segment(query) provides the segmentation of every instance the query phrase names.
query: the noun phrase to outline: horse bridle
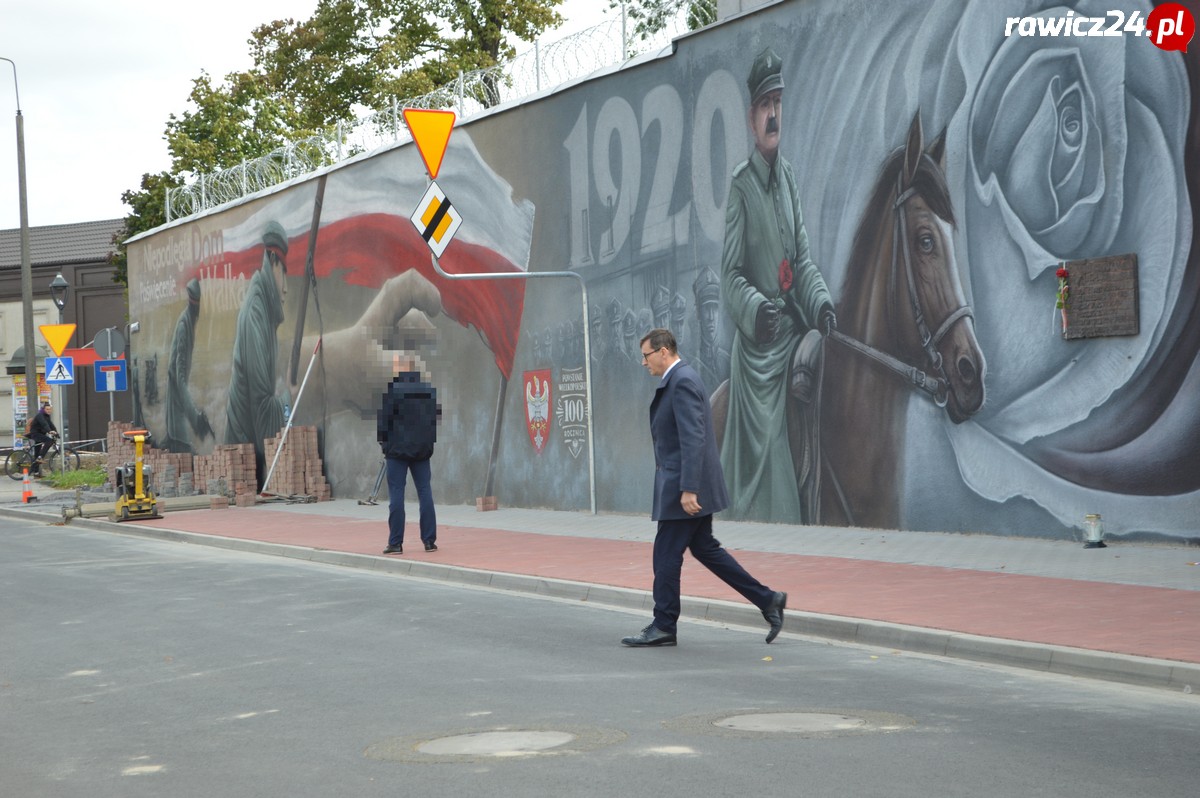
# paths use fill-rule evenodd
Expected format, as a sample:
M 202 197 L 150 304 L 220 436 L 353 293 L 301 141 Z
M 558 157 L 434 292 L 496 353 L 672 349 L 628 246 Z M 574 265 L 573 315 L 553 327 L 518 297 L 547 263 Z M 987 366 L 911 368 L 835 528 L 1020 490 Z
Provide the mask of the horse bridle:
M 893 227 L 893 248 L 890 274 L 895 275 L 897 268 L 898 251 L 902 252 L 910 304 L 922 348 L 935 375 L 930 375 L 921 369 L 836 330 L 831 331 L 830 336 L 844 345 L 877 362 L 903 377 L 914 387 L 929 394 L 939 408 L 948 404 L 949 382 L 945 372 L 944 360 L 937 348 L 943 338 L 956 323 L 965 318 L 974 318 L 970 305 L 961 306 L 949 314 L 938 326 L 936 332 L 931 333 L 920 301 L 907 244 L 907 227 L 904 206 L 917 192 L 915 187 L 904 188 L 901 181 L 903 173 L 897 179 L 897 198 L 893 204 L 893 213 L 896 218 Z

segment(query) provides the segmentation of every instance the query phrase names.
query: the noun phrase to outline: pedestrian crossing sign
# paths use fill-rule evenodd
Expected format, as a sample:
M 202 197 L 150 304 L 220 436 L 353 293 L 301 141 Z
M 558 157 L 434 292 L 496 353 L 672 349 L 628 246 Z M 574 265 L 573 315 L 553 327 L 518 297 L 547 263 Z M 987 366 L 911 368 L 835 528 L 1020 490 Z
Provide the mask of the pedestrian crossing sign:
M 50 384 L 74 384 L 74 363 L 72 357 L 53 357 L 46 359 L 45 372 L 45 383 Z

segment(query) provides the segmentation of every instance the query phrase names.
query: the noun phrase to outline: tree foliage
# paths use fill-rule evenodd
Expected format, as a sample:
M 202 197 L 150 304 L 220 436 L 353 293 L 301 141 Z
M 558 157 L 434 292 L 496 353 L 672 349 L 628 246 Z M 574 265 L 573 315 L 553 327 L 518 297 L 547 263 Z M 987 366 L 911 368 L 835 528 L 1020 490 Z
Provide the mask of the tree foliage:
M 624 6 L 627 17 L 632 23 L 632 35 L 642 39 L 647 39 L 666 28 L 669 22 L 683 9 L 687 13 L 685 18 L 688 30 L 697 30 L 716 21 L 719 0 L 609 0 L 609 9 L 616 9 Z
M 116 282 L 126 283 L 124 240 L 165 222 L 163 194 L 167 187 L 182 185 L 184 175 L 216 171 L 269 153 L 289 141 L 301 139 L 350 121 L 368 109 L 386 108 L 392 99 L 421 96 L 458 79 L 459 73 L 492 67 L 515 55 L 517 41 L 530 42 L 563 20 L 556 9 L 563 0 L 320 0 L 311 18 L 276 20 L 254 28 L 248 43 L 253 65 L 249 70 L 227 74 L 219 84 L 206 72 L 193 80 L 188 110 L 168 118 L 164 135 L 171 159 L 170 172 L 143 175 L 140 190 L 126 191 L 121 198 L 132 210 L 119 241 Z M 485 106 L 499 101 L 497 78 L 485 79 Z
M 115 253 L 109 256 L 109 261 L 114 267 L 113 281 L 127 286 L 127 257 L 125 243 L 129 238 L 166 223 L 165 202 L 166 191 L 181 184 L 179 179 L 166 172 L 156 174 L 143 174 L 139 190 L 126 190 L 120 199 L 133 210 L 125 219 L 124 227 L 114 236 Z

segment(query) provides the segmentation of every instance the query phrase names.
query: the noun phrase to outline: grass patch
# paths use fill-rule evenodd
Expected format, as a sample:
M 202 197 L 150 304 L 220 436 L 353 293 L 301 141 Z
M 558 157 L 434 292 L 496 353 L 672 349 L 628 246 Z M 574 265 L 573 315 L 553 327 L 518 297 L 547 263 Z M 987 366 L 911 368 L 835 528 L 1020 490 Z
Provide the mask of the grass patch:
M 62 473 L 58 471 L 51 472 L 42 480 L 43 484 L 47 484 L 55 489 L 66 490 L 81 486 L 86 487 L 98 487 L 104 484 L 107 478 L 106 470 L 101 464 L 93 467 L 83 468 L 79 470 Z

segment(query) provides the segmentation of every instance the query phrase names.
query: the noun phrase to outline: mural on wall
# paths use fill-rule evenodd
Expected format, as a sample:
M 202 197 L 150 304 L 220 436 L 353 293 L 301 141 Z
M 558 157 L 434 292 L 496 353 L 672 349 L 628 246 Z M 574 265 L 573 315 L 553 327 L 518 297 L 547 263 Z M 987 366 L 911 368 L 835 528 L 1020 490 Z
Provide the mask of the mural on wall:
M 135 249 L 139 278 L 130 300 L 147 340 L 156 339 L 180 292 L 190 297 L 170 340 L 171 379 L 166 413 L 144 410 L 151 428 L 164 424 L 169 447 L 177 451 L 196 450 L 207 435 L 222 443 L 254 444 L 260 485 L 266 474 L 264 441 L 279 432 L 294 409 L 296 423 L 316 423 L 325 431 L 326 465 L 351 485 L 361 470 L 375 471 L 378 448 L 363 442 L 362 431 L 375 426 L 375 402 L 391 374 L 392 352 L 403 350 L 419 357 L 436 350 L 438 318 L 476 332 L 476 345 L 505 379 L 511 374 L 523 309 L 522 281 L 455 282 L 437 273 L 425 244 L 407 216 L 427 184 L 411 147 L 322 176 L 280 194 L 174 228 Z M 455 252 L 442 260 L 446 270 L 516 274 L 526 269 L 534 208 L 512 200 L 506 185 L 482 163 L 467 134 L 451 147 L 459 168 L 444 171 L 443 182 L 474 191 L 456 203 L 476 221 Z M 318 366 L 301 394 L 302 378 L 311 356 Z
M 199 441 L 213 436 L 213 430 L 205 412 L 197 407 L 191 396 L 190 382 L 191 366 L 194 352 L 196 323 L 200 312 L 201 288 L 199 279 L 193 277 L 185 287 L 187 305 L 180 314 L 173 334 L 168 361 L 167 404 L 165 410 L 166 435 L 160 446 L 174 453 L 194 453 L 193 434 Z
M 925 150 L 919 112 L 912 121 L 905 145 L 888 157 L 873 187 L 854 238 L 844 290 L 838 304 L 839 329 L 830 332 L 836 343 L 828 352 L 822 429 L 829 438 L 822 490 L 821 518 L 827 522 L 890 528 L 899 522 L 900 497 L 894 477 L 901 470 L 900 457 L 906 442 L 906 405 L 912 395 L 930 401 L 953 424 L 962 423 L 984 407 L 987 366 L 973 324 L 973 311 L 964 296 L 955 259 L 955 217 L 944 172 L 945 140 L 941 135 Z
M 547 369 L 524 373 L 525 417 L 531 445 L 539 455 L 543 452 L 548 441 L 553 417 L 550 410 L 552 396 L 551 385 L 551 371 Z
M 446 501 L 472 502 L 492 481 L 501 505 L 579 509 L 589 506 L 588 445 L 595 445 L 597 507 L 609 511 L 645 513 L 653 467 L 645 415 L 655 386 L 637 361 L 638 339 L 653 326 L 669 326 L 711 391 L 734 516 L 769 521 L 1063 536 L 1098 511 L 1110 532 L 1192 537 L 1200 510 L 1200 324 L 1194 319 L 1200 269 L 1193 236 L 1200 141 L 1192 130 L 1198 56 L 1158 49 L 1142 35 L 1035 35 L 1064 17 L 1148 17 L 1148 3 L 947 0 L 877 3 L 783 2 L 677 40 L 672 49 L 514 107 L 494 110 L 456 128 L 438 181 L 464 220 L 441 262 L 448 272 L 575 272 L 586 281 L 587 313 L 573 279 L 452 281 L 433 270 L 426 246 L 407 219 L 428 183 L 411 144 L 382 151 L 252 201 L 150 233 L 130 246 L 131 317 L 141 321 L 137 358 L 170 362 L 175 328 L 188 315 L 188 281 L 200 288 L 188 387 L 196 413 L 143 404 L 149 425 L 199 452 L 224 439 L 261 440 L 291 412 L 322 429 L 327 474 L 337 496 L 367 491 L 378 468 L 371 407 L 387 376 L 391 350 L 420 355 L 445 407 L 435 467 Z M 1064 341 L 1054 309 L 1059 262 L 1124 253 L 1138 254 L 1141 331 L 1133 336 Z M 324 344 L 310 386 L 298 397 L 297 380 L 321 335 Z

